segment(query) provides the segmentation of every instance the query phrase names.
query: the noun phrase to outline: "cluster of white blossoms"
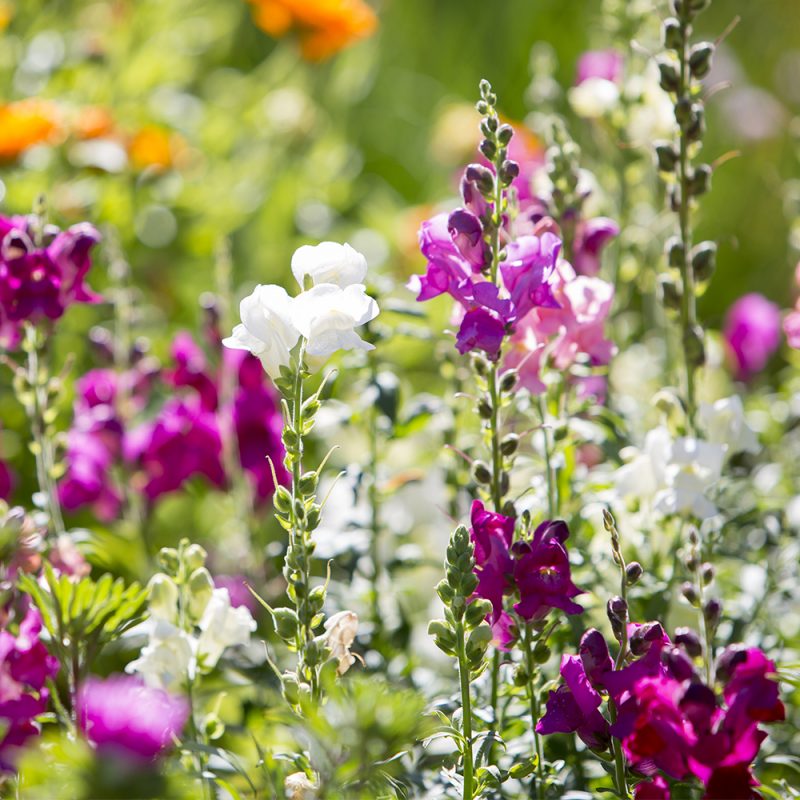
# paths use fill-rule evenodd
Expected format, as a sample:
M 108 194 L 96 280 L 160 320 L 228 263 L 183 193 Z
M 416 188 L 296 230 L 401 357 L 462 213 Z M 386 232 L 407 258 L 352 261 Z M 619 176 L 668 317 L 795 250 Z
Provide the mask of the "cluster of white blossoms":
M 713 516 L 718 511 L 707 495 L 720 479 L 726 458 L 740 452 L 758 452 L 757 435 L 747 426 L 741 401 L 738 395 L 700 406 L 698 418 L 706 438 L 684 436 L 674 437 L 667 427 L 661 426 L 647 432 L 642 449 L 628 448 L 622 453 L 627 462 L 615 473 L 615 491 L 623 501 L 636 499 L 642 511 L 652 511 L 663 515 L 674 514 L 690 515 L 700 520 Z
M 376 318 L 379 312 L 377 302 L 367 295 L 363 283 L 367 273 L 366 258 L 346 243 L 324 242 L 315 246 L 302 246 L 293 255 L 291 266 L 293 274 L 302 290 L 293 298 L 282 287 L 275 285 L 260 285 L 240 303 L 241 324 L 236 325 L 231 335 L 222 342 L 226 347 L 249 351 L 260 359 L 267 373 L 274 379 L 280 375 L 280 368 L 290 364 L 291 354 L 301 337 L 305 340 L 304 349 L 312 364 L 317 366 L 338 350 L 370 350 L 374 347 L 362 339 L 354 329 Z
M 156 591 L 151 580 L 151 601 L 149 607 L 150 616 L 145 625 L 148 635 L 148 643 L 142 650 L 139 658 L 127 665 L 126 672 L 140 674 L 147 685 L 173 692 L 180 692 L 199 675 L 210 672 L 216 665 L 226 648 L 249 643 L 251 632 L 256 631 L 256 623 L 246 607 L 232 607 L 228 590 L 224 588 L 217 588 L 194 597 L 188 612 L 189 619 L 180 619 L 177 588 L 167 576 L 160 575 Z M 158 602 L 152 602 L 154 596 L 158 596 Z

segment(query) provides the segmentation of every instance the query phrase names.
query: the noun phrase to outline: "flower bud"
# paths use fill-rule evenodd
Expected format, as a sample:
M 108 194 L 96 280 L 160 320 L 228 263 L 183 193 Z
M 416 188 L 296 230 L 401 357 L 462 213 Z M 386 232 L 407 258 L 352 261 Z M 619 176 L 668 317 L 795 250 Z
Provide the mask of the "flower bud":
M 481 419 L 488 420 L 492 418 L 493 412 L 491 401 L 485 397 L 482 397 L 477 404 L 477 412 Z
M 633 586 L 639 581 L 643 574 L 643 566 L 638 562 L 635 561 L 630 563 L 626 567 L 626 582 L 628 586 Z
M 208 570 L 204 566 L 194 570 L 191 574 L 188 581 L 189 601 L 189 613 L 193 620 L 200 620 L 207 605 L 213 594 L 214 588 L 213 580 Z
M 530 676 L 524 664 L 520 663 L 516 665 L 516 666 L 513 672 L 512 678 L 514 685 L 520 687 L 527 686 L 530 681 Z
M 184 561 L 187 571 L 191 572 L 205 565 L 207 554 L 206 550 L 198 544 L 190 544 L 184 551 Z
M 173 575 L 177 574 L 180 564 L 178 555 L 178 551 L 174 548 L 163 548 L 159 551 L 158 560 L 161 565 L 168 573 Z
M 660 86 L 664 91 L 674 93 L 678 91 L 680 87 L 680 79 L 678 71 L 672 59 L 660 57 L 656 61 L 660 77 Z
M 504 437 L 500 443 L 500 451 L 505 456 L 509 456 L 515 453 L 519 445 L 519 436 L 513 433 L 509 433 Z
M 501 146 L 506 147 L 512 139 L 514 132 L 513 127 L 507 124 L 502 124 L 497 130 L 497 139 Z
M 318 481 L 318 477 L 317 473 L 313 471 L 309 471 L 302 475 L 299 482 L 299 487 L 300 493 L 306 496 L 313 494 L 316 489 Z
M 292 609 L 288 607 L 281 607 L 273 610 L 272 614 L 273 622 L 276 632 L 280 638 L 286 641 L 293 641 L 297 633 L 298 620 L 296 612 Z
M 699 196 L 707 192 L 710 188 L 712 171 L 710 166 L 706 164 L 699 164 L 693 171 L 689 178 L 688 189 L 691 196 Z
M 686 138 L 689 143 L 700 141 L 705 133 L 705 111 L 701 105 L 695 104 L 692 108 L 692 116 L 686 128 Z
M 300 701 L 300 690 L 296 675 L 292 673 L 287 672 L 283 674 L 282 681 L 282 692 L 288 704 L 294 706 L 298 705 Z
M 714 566 L 708 562 L 704 562 L 701 567 L 701 573 L 703 584 L 707 586 L 714 580 L 715 572 Z
M 698 281 L 707 281 L 712 277 L 716 264 L 716 256 L 717 248 L 716 243 L 709 241 L 704 241 L 695 246 L 690 253 L 692 268 L 695 276 Z
M 506 186 L 510 185 L 520 174 L 520 168 L 518 163 L 511 160 L 507 160 L 502 165 L 500 169 L 500 178 L 503 184 Z
M 694 45 L 691 49 L 689 59 L 689 65 L 692 75 L 697 79 L 702 79 L 710 72 L 714 50 L 714 45 L 708 42 L 702 42 Z
M 663 640 L 664 636 L 664 630 L 661 624 L 657 622 L 652 621 L 637 627 L 630 636 L 630 648 L 632 653 L 636 656 L 644 655 L 650 648 L 654 642 Z
M 662 41 L 666 49 L 679 50 L 683 47 L 683 33 L 679 21 L 673 17 L 669 17 L 664 22 L 662 26 Z
M 471 632 L 466 643 L 466 655 L 472 669 L 478 668 L 493 637 L 492 629 L 488 624 L 482 623 Z
M 655 145 L 655 152 L 658 171 L 670 173 L 674 172 L 678 161 L 678 156 L 672 144 L 668 142 L 657 142 Z
M 465 616 L 465 622 L 470 627 L 475 627 L 485 620 L 488 615 L 492 612 L 492 602 L 483 598 L 478 598 L 467 605 Z
M 695 586 L 690 582 L 684 582 L 681 587 L 681 592 L 685 599 L 693 606 L 697 607 L 699 603 L 699 597 Z
M 676 310 L 680 309 L 682 300 L 682 293 L 681 289 L 675 280 L 669 275 L 662 274 L 658 276 L 658 284 L 661 301 L 665 308 L 672 310 Z
M 476 352 L 472 354 L 471 361 L 473 371 L 480 377 L 486 377 L 489 369 L 489 361 L 481 354 Z
M 487 485 L 491 483 L 492 477 L 491 471 L 486 463 L 477 459 L 472 466 L 472 477 L 477 483 Z
M 512 500 L 509 499 L 504 502 L 501 512 L 506 517 L 516 518 L 517 514 L 515 505 Z
M 511 369 L 504 372 L 500 379 L 499 387 L 501 392 L 508 393 L 512 391 L 516 385 L 518 380 L 518 371 Z
M 171 622 L 176 618 L 179 592 L 175 582 L 168 576 L 162 573 L 155 573 L 148 583 L 148 607 L 151 615 Z
M 492 161 L 497 153 L 497 148 L 494 142 L 488 139 L 483 139 L 480 143 L 479 148 L 480 152 L 485 156 L 487 160 Z
M 712 598 L 706 602 L 703 611 L 704 618 L 713 629 L 718 625 L 722 615 L 722 604 L 718 599 Z
M 284 487 L 279 485 L 277 486 L 273 496 L 273 502 L 276 510 L 284 514 L 288 514 L 290 512 L 292 504 L 292 500 L 290 492 Z
M 539 641 L 534 648 L 533 653 L 534 662 L 540 665 L 544 664 L 551 658 L 551 648 L 543 641 Z
M 685 248 L 683 242 L 676 236 L 672 236 L 666 241 L 665 250 L 667 254 L 667 262 L 670 267 L 679 268 L 683 266 L 685 254 Z
M 447 580 L 441 580 L 436 587 L 436 591 L 445 606 L 449 605 L 455 595 L 455 591 L 451 585 Z
M 312 614 L 316 614 L 320 612 L 324 605 L 326 594 L 326 588 L 323 584 L 316 587 L 309 592 L 308 600 Z
M 686 97 L 680 97 L 675 106 L 675 119 L 682 128 L 686 128 L 693 120 L 693 113 L 691 100 Z
M 675 643 L 683 648 L 691 658 L 699 658 L 702 654 L 702 645 L 699 637 L 695 631 L 687 627 L 681 627 L 676 629 L 674 639 Z
M 580 640 L 579 655 L 585 672 L 590 681 L 594 684 L 600 683 L 604 674 L 613 668 L 613 664 L 605 638 L 597 629 L 592 628 L 586 631 Z
M 683 343 L 688 363 L 692 364 L 697 367 L 702 366 L 705 362 L 705 356 L 704 333 L 702 327 L 695 325 L 685 330 L 683 337 Z
M 454 632 L 451 626 L 444 620 L 437 619 L 431 621 L 428 626 L 428 633 L 434 640 L 436 646 L 446 654 L 454 657 L 456 653 L 456 641 Z

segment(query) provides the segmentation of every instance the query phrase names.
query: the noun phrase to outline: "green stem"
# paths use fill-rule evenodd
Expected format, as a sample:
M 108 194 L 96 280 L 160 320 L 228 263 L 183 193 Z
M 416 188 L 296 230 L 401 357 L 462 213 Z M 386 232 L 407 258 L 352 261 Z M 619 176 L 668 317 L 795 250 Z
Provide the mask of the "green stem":
M 368 493 L 368 499 L 371 511 L 370 559 L 372 563 L 370 600 L 372 619 L 376 632 L 382 630 L 382 616 L 380 610 L 379 596 L 380 585 L 382 578 L 382 567 L 380 555 L 380 533 L 381 527 L 378 485 L 378 464 L 379 460 L 378 435 L 378 412 L 375 406 L 371 413 L 369 432 L 370 458 L 369 462 L 370 478 Z M 372 363 L 372 376 L 374 385 L 376 377 L 375 362 L 373 358 Z
M 530 624 L 526 624 L 523 633 L 523 641 L 525 664 L 528 677 L 527 690 L 531 720 L 531 724 L 537 761 L 536 772 L 536 790 L 538 800 L 544 800 L 545 794 L 545 771 L 543 747 L 541 737 L 535 729 L 540 718 L 540 712 L 537 687 L 536 686 L 539 670 L 534 658 L 532 644 L 533 632 Z
M 491 492 L 494 509 L 497 513 L 501 513 L 503 503 L 502 480 L 503 467 L 500 446 L 500 420 L 499 413 L 498 368 L 497 362 L 491 362 L 488 379 L 488 386 L 491 406 L 490 429 L 492 469 L 492 475 Z
M 548 511 L 548 515 L 552 520 L 557 515 L 559 505 L 557 495 L 557 477 L 555 473 L 550 437 L 548 432 L 546 402 L 543 396 L 540 395 L 538 399 L 540 415 L 542 422 L 542 432 L 544 440 L 544 453 L 547 487 Z
M 473 774 L 474 768 L 472 742 L 472 718 L 470 688 L 470 672 L 466 656 L 465 633 L 462 621 L 456 624 L 457 658 L 458 656 L 463 723 L 463 734 L 465 741 L 462 753 L 463 763 L 463 800 L 471 800 L 474 796 L 474 779 Z
M 65 531 L 62 513 L 54 478 L 55 454 L 52 441 L 47 431 L 48 401 L 47 374 L 43 372 L 41 361 L 44 351 L 41 333 L 31 325 L 26 327 L 27 381 L 32 401 L 25 404 L 29 419 L 34 446 L 37 480 L 40 490 L 45 496 L 50 523 L 53 533 L 57 535 Z
M 678 212 L 682 254 L 680 266 L 682 283 L 680 317 L 684 343 L 687 341 L 696 324 L 696 302 L 694 272 L 690 258 L 692 235 L 690 215 L 689 161 L 688 142 L 685 128 L 681 126 L 679 137 L 679 159 L 678 163 L 680 192 L 680 203 Z M 690 349 L 684 345 L 682 349 L 684 356 L 685 382 L 687 411 L 689 431 L 693 430 L 696 407 L 695 390 L 695 366 Z M 688 23 L 682 23 L 683 44 L 679 51 L 680 73 L 680 88 L 679 98 L 690 96 L 690 80 L 688 60 Z

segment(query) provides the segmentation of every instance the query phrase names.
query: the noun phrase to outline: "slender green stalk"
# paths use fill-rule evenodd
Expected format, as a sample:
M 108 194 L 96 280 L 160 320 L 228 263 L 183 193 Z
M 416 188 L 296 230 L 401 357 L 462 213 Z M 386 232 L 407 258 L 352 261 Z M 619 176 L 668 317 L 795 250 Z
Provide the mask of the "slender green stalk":
M 462 755 L 463 763 L 463 800 L 471 800 L 474 796 L 474 761 L 472 741 L 472 716 L 470 686 L 470 670 L 466 654 L 464 625 L 458 621 L 455 628 L 461 695 L 464 743 Z
M 548 510 L 548 516 L 552 519 L 556 517 L 559 512 L 558 490 L 557 483 L 557 476 L 555 472 L 551 442 L 551 438 L 548 431 L 546 402 L 543 396 L 540 395 L 538 399 L 539 409 L 542 425 L 542 432 L 544 443 L 544 454 L 547 490 Z
M 370 508 L 371 518 L 370 552 L 371 568 L 370 606 L 372 619 L 376 631 L 380 631 L 382 627 L 382 616 L 380 608 L 380 586 L 383 574 L 380 547 L 381 520 L 380 515 L 380 496 L 378 488 L 379 450 L 378 410 L 377 404 L 371 409 L 368 434 L 369 438 L 369 473 L 368 500 Z M 377 386 L 377 375 L 374 357 L 371 361 L 372 367 L 371 372 L 373 385 Z
M 536 729 L 537 724 L 540 718 L 540 712 L 537 686 L 539 674 L 539 669 L 534 657 L 533 648 L 533 632 L 531 624 L 526 624 L 523 633 L 522 641 L 527 675 L 527 691 L 534 744 L 537 759 L 536 772 L 536 791 L 538 800 L 544 800 L 545 794 L 545 778 L 543 745 L 542 740 Z
M 24 404 L 31 428 L 38 486 L 44 495 L 52 532 L 57 535 L 64 532 L 65 528 L 54 475 L 55 471 L 55 450 L 53 441 L 49 430 L 54 412 L 49 403 L 49 376 L 43 363 L 45 354 L 44 336 L 33 325 L 27 325 L 25 330 L 26 372 L 27 391 Z

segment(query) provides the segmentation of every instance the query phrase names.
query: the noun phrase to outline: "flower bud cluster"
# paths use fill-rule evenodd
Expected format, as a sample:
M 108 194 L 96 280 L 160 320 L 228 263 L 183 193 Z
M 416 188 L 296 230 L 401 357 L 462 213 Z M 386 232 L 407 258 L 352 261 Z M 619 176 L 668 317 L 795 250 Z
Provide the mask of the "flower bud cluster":
M 436 644 L 443 652 L 464 662 L 472 676 L 479 674 L 485 666 L 485 655 L 492 638 L 492 628 L 485 620 L 492 610 L 492 602 L 483 598 L 470 600 L 478 585 L 478 578 L 474 572 L 475 566 L 474 546 L 466 527 L 460 525 L 452 535 L 446 552 L 445 567 L 446 577 L 437 585 L 436 590 L 445 607 L 445 619 L 433 620 L 428 629 Z

